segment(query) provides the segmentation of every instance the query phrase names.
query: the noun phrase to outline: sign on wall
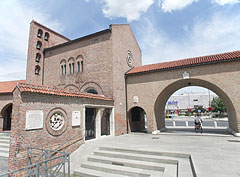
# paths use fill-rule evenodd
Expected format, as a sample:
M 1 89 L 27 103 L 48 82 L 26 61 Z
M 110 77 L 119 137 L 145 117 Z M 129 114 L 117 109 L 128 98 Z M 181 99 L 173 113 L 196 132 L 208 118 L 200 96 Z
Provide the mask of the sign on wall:
M 26 113 L 26 130 L 38 129 L 42 129 L 43 127 L 43 111 L 41 110 L 27 110 Z
M 80 126 L 81 118 L 81 116 L 80 111 L 73 111 L 72 114 L 72 126 Z

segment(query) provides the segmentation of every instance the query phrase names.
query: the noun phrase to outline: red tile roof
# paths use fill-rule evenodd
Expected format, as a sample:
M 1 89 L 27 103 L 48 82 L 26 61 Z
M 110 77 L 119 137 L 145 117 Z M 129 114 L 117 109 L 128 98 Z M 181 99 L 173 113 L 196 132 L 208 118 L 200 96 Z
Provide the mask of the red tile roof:
M 61 88 L 51 87 L 35 85 L 19 83 L 17 86 L 19 88 L 20 92 L 26 92 L 37 93 L 51 95 L 63 96 L 72 97 L 86 98 L 93 99 L 109 101 L 112 101 L 112 99 L 104 96 L 94 94 L 86 93 L 82 93 L 71 91 L 66 91 L 65 89 Z
M 12 81 L 0 82 L 0 93 L 12 93 L 18 82 L 19 83 L 24 83 L 27 81 L 23 80 L 15 80 L 17 81 Z
M 128 72 L 127 71 L 127 75 L 135 74 L 140 73 L 153 71 L 157 71 L 169 69 L 179 68 L 189 66 L 193 66 L 207 64 L 218 62 L 230 61 L 235 60 L 240 60 L 240 51 L 232 51 L 234 52 L 230 52 L 212 55 L 196 57 L 194 58 L 183 59 L 174 61 L 160 63 L 147 65 L 139 66 L 134 68 Z

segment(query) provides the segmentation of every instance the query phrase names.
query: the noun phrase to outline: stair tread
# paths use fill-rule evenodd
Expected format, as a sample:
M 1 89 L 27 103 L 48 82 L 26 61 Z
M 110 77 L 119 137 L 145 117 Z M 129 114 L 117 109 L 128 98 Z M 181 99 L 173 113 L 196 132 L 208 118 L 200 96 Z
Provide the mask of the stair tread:
M 163 168 L 163 170 L 159 170 L 159 171 L 163 171 L 166 166 L 170 164 L 158 163 L 154 162 L 138 161 L 130 159 L 120 159 L 108 157 L 96 156 L 90 156 L 87 158 L 90 158 L 95 159 L 108 161 L 110 164 L 110 162 L 123 163 L 129 163 L 139 165 L 143 165 L 150 166 L 154 167 Z
M 112 158 L 124 158 L 128 159 L 128 157 L 131 158 L 137 158 L 139 160 L 144 161 L 148 161 L 147 159 L 153 160 L 158 163 L 163 163 L 161 162 L 172 164 L 177 164 L 179 160 L 179 159 L 169 157 L 161 156 L 154 156 L 142 154 L 133 154 L 118 152 L 104 151 L 100 150 L 102 151 L 96 151 L 95 150 L 94 155 L 99 156 L 116 156 Z M 187 161 L 187 159 L 181 159 L 182 162 Z
M 104 172 L 98 171 L 91 169 L 83 168 L 82 167 L 78 168 L 78 169 L 74 171 L 74 174 L 85 177 L 124 177 L 124 175 L 120 175 Z
M 139 175 L 146 176 L 150 176 L 154 177 L 154 176 L 158 177 L 163 175 L 163 172 L 152 171 L 150 170 L 140 169 L 128 167 L 115 165 L 105 164 L 98 163 L 94 162 L 89 162 L 88 160 L 88 162 L 81 165 L 81 167 L 85 167 L 86 165 L 91 167 L 92 168 L 96 170 L 106 170 L 113 173 L 117 173 L 122 175 L 125 174 L 125 175 L 131 173 L 132 175 L 130 176 Z M 119 172 L 116 172 L 117 171 Z
M 4 152 L 0 152 L 0 157 L 7 157 L 8 158 L 9 157 L 9 153 Z
M 111 151 L 118 152 L 119 152 L 135 154 L 141 154 L 157 156 L 176 157 L 174 158 L 189 158 L 190 156 L 190 154 L 179 153 L 173 152 L 163 152 L 143 150 L 131 149 L 120 148 L 110 147 L 101 147 L 100 145 L 99 150 Z

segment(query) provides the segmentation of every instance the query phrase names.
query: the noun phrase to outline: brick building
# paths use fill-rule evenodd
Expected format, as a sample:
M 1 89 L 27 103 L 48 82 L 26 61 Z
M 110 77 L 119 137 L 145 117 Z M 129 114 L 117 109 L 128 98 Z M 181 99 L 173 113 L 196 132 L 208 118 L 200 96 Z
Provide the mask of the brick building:
M 49 149 L 65 150 L 71 153 L 88 139 L 124 134 L 130 131 L 142 131 L 145 127 L 145 120 L 147 116 L 147 132 L 151 132 L 157 129 L 164 129 L 165 125 L 164 118 L 164 110 L 166 102 L 170 95 L 180 88 L 191 85 L 206 87 L 216 93 L 224 100 L 229 112 L 229 125 L 232 132 L 238 133 L 240 127 L 238 101 L 238 96 L 234 97 L 234 94 L 238 93 L 238 79 L 240 60 L 240 51 L 216 55 L 142 66 L 141 50 L 129 25 L 110 25 L 108 29 L 73 40 L 71 40 L 33 20 L 30 25 L 30 29 L 28 49 L 26 81 L 20 81 L 0 83 L 9 90 L 0 92 L 0 108 L 8 111 L 2 111 L 0 119 L 1 130 L 11 129 L 11 135 L 9 161 L 9 170 L 15 169 L 26 165 L 26 148 L 31 146 Z M 229 89 L 225 86 L 230 85 L 230 80 L 235 89 Z

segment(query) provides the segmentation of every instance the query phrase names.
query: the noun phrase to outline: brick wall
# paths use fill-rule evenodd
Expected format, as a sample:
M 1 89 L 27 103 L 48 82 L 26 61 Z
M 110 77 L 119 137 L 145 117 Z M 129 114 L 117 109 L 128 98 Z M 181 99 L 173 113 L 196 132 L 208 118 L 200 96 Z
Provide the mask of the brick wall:
M 29 83 L 38 85 L 42 85 L 42 80 L 43 70 L 42 65 L 43 67 L 43 49 L 46 48 L 54 46 L 68 41 L 70 40 L 61 35 L 42 25 L 34 21 L 33 20 L 30 24 L 30 28 L 28 46 L 27 66 L 26 77 L 26 83 Z M 38 75 L 35 74 L 35 68 L 36 64 L 40 66 L 40 71 Z M 36 55 L 38 52 L 41 56 L 39 63 L 35 61 Z M 40 50 L 36 49 L 36 45 L 39 40 L 42 44 Z M 41 29 L 42 31 L 42 36 L 40 37 L 36 36 L 38 35 L 38 30 Z M 49 35 L 48 41 L 44 39 L 46 33 L 50 34 Z
M 238 110 L 240 110 L 240 94 L 239 96 L 240 85 L 239 87 L 240 80 L 239 76 L 240 72 L 240 61 L 233 61 L 229 62 L 192 67 L 163 71 L 155 72 L 151 72 L 130 76 L 127 78 L 128 96 L 128 111 L 133 107 L 138 106 L 144 109 L 146 113 L 147 117 L 148 132 L 165 127 L 164 113 L 165 105 L 169 97 L 176 91 L 181 88 L 188 86 L 199 86 L 207 88 L 211 90 L 221 97 L 227 107 L 227 110 L 229 118 L 229 126 L 238 133 L 240 129 L 240 114 Z M 189 73 L 190 77 L 189 79 L 183 79 L 182 76 L 185 71 Z M 138 96 L 139 102 L 134 104 L 133 100 L 133 96 Z
M 82 129 L 83 124 L 83 120 L 82 104 L 89 104 L 106 105 L 113 104 L 110 102 L 102 101 L 98 100 L 77 98 L 71 97 L 64 97 L 30 93 L 20 93 L 17 88 L 14 92 L 13 97 L 14 101 L 13 105 L 13 109 L 12 128 L 10 140 L 9 166 L 9 170 L 17 169 L 21 167 L 26 166 L 26 147 L 35 147 L 49 149 L 53 149 L 64 150 L 70 153 L 79 147 L 84 141 L 79 139 L 83 138 Z M 49 133 L 49 131 L 47 128 L 48 121 L 46 122 L 51 112 L 56 109 L 60 109 L 64 111 L 66 115 L 66 129 L 61 135 L 55 136 Z M 43 128 L 35 130 L 25 130 L 26 120 L 26 110 L 43 110 Z M 81 111 L 81 126 L 72 127 L 72 111 Z

